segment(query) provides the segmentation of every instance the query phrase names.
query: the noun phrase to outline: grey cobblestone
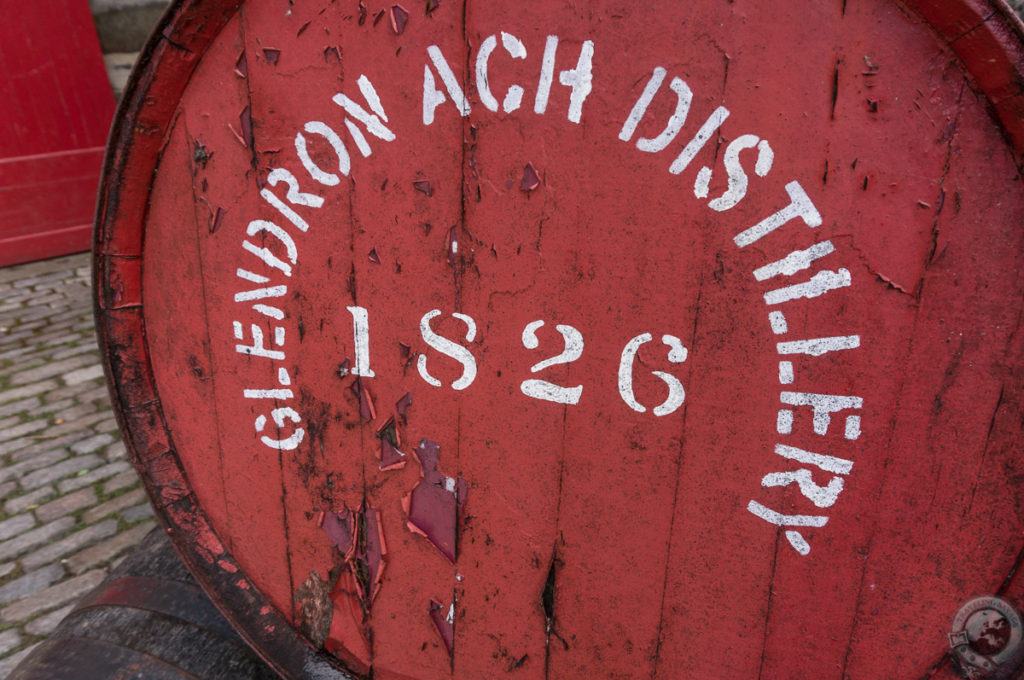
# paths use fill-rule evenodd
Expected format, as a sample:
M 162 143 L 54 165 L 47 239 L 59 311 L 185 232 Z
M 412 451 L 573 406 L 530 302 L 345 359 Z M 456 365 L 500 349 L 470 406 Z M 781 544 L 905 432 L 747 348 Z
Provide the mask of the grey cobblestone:
M 27 490 L 45 484 L 51 484 L 72 474 L 98 466 L 104 461 L 95 455 L 85 455 L 67 459 L 59 463 L 31 473 L 21 478 L 21 487 Z
M 133 469 L 129 469 L 114 477 L 105 483 L 103 487 L 103 493 L 108 495 L 129 487 L 133 486 L 139 482 L 137 474 Z
M 98 449 L 108 445 L 114 442 L 114 438 L 107 434 L 102 434 L 77 442 L 70 447 L 73 453 L 78 454 L 90 453 Z
M 0 625 L 0 679 L 29 653 L 40 636 L 48 635 L 73 606 L 73 602 L 99 582 L 155 524 L 148 501 L 129 462 L 113 416 L 93 326 L 89 254 L 0 269 L 0 497 L 4 513 L 0 522 Z
M 72 578 L 52 586 L 34 595 L 19 601 L 0 610 L 0 621 L 11 623 L 26 619 L 61 606 L 79 598 L 100 583 L 106 575 L 105 570 L 97 569 Z
M 111 519 L 88 527 L 49 544 L 22 558 L 22 565 L 27 569 L 37 568 L 88 546 L 117 532 L 118 523 Z
M 10 415 L 19 413 L 23 411 L 28 411 L 42 404 L 38 397 L 33 397 L 28 399 L 8 403 L 0 407 L 0 417 L 4 417 Z
M 15 628 L 0 632 L 0 654 L 5 654 L 18 647 L 21 643 L 21 635 Z
M 13 374 L 10 379 L 10 385 L 22 385 L 61 375 L 71 370 L 92 364 L 95 360 L 89 356 L 77 356 L 60 361 L 47 363 L 41 366 Z
M 148 521 L 139 524 L 124 532 L 118 534 L 77 553 L 66 560 L 67 569 L 74 575 L 109 562 L 140 542 L 145 535 L 155 526 L 156 522 Z
M 26 494 L 12 498 L 6 501 L 4 505 L 4 509 L 5 513 L 10 514 L 21 512 L 27 509 L 33 509 L 44 503 L 55 495 L 56 491 L 53 487 L 47 486 L 35 490 Z
M 103 369 L 101 365 L 95 363 L 86 367 L 72 371 L 64 375 L 63 379 L 66 385 L 73 385 L 95 380 L 103 377 Z
M 87 523 L 93 523 L 109 515 L 126 509 L 136 505 L 146 500 L 145 492 L 141 489 L 136 489 L 125 493 L 97 506 L 92 508 L 83 514 L 82 519 Z
M 68 451 L 58 449 L 41 453 L 37 456 L 28 458 L 0 470 L 0 481 L 6 481 L 10 479 L 16 479 L 29 472 L 52 465 L 68 457 Z
M 52 612 L 45 614 L 34 619 L 27 624 L 24 629 L 29 635 L 38 636 L 48 636 L 57 626 L 74 608 L 74 603 L 73 603 Z
M 70 517 L 64 517 L 46 525 L 42 526 L 0 543 L 0 559 L 9 559 L 17 556 L 31 549 L 49 542 L 71 530 L 75 524 L 75 520 Z
M 92 470 L 85 474 L 61 481 L 58 485 L 58 491 L 63 494 L 92 484 L 130 469 L 130 465 L 125 462 L 113 462 Z
M 0 541 L 6 540 L 24 532 L 32 528 L 36 525 L 36 519 L 30 514 L 18 515 L 5 520 L 0 521 Z
M 0 604 L 5 604 L 28 597 L 48 587 L 65 575 L 64 567 L 59 564 L 51 564 L 30 572 L 0 587 Z
M 78 491 L 58 498 L 37 508 L 34 514 L 41 522 L 48 522 L 63 516 L 97 504 L 97 497 L 93 488 L 85 488 Z
M 121 513 L 121 517 L 128 523 L 134 523 L 147 518 L 155 516 L 152 506 L 147 502 L 129 509 Z

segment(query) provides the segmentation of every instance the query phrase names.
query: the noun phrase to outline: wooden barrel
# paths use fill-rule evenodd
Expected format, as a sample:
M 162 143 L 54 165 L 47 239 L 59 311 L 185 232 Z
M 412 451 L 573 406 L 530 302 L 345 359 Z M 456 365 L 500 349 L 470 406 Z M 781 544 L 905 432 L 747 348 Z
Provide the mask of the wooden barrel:
M 269 679 L 278 677 L 238 636 L 205 595 L 185 568 L 161 529 L 151 532 L 135 550 L 95 589 L 82 599 L 51 635 L 11 672 L 8 680 L 107 680 L 111 678 L 157 680 L 202 680 Z
M 161 24 L 128 88 L 106 162 L 96 241 L 98 325 L 125 437 L 160 516 L 203 587 L 245 638 L 287 678 L 437 679 L 442 678 L 948 678 L 1011 673 L 1021 649 L 1024 442 L 1024 222 L 1021 22 L 1002 4 L 987 0 L 835 0 L 542 3 L 180 0 Z

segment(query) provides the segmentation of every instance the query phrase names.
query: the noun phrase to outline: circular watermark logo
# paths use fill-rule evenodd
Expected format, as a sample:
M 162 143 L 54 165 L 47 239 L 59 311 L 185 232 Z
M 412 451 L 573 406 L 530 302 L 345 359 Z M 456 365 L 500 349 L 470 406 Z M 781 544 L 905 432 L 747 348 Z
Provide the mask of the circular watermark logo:
M 966 602 L 958 611 L 954 618 L 949 638 L 950 647 L 965 677 L 974 679 L 995 680 L 1009 678 L 1011 673 L 1020 666 L 1024 652 L 1022 645 L 1022 624 L 1020 616 L 1007 602 L 997 597 L 979 597 Z

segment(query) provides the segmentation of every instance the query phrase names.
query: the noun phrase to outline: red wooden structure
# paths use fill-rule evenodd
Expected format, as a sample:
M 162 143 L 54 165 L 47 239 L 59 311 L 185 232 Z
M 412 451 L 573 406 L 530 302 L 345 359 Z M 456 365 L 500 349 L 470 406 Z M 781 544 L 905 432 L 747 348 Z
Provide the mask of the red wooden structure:
M 1024 459 L 1024 239 L 1022 45 L 1019 21 L 1002 6 L 983 0 L 510 3 L 189 0 L 176 3 L 132 81 L 105 169 L 96 247 L 99 319 L 109 372 L 129 446 L 170 534 L 206 589 L 254 646 L 287 677 L 462 678 L 955 678 L 960 666 L 1006 673 L 1021 656 Z
M 87 0 L 51 0 L 25 3 L 14 0 L 0 0 L 4 19 L 0 24 L 0 266 L 88 250 L 90 244 L 96 193 L 106 138 L 115 106 Z

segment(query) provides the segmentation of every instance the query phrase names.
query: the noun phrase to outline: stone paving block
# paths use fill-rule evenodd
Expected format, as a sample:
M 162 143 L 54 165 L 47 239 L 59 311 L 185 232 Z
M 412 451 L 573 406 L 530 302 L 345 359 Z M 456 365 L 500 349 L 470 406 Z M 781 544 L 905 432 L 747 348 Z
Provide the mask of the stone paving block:
M 34 595 L 14 603 L 0 610 L 0 621 L 7 623 L 14 623 L 56 608 L 78 599 L 101 583 L 107 573 L 104 569 L 97 569 L 72 578 L 50 587 Z
M 38 396 L 14 402 L 10 402 L 0 407 L 0 418 L 32 409 L 39 406 L 41 402 Z
M 27 634 L 35 636 L 48 636 L 57 626 L 75 607 L 75 602 L 50 613 L 37 617 L 24 626 L 24 630 Z
M 15 289 L 24 288 L 29 288 L 45 282 L 54 281 L 58 281 L 62 279 L 66 276 L 66 272 L 61 271 L 48 273 L 20 278 L 12 284 Z
M 84 393 L 80 397 L 80 401 L 85 402 L 98 401 L 106 408 L 110 408 L 111 406 L 109 390 L 106 385 L 103 385 Z
M 86 395 L 96 388 L 90 383 L 79 383 L 50 391 L 44 397 L 44 401 L 51 402 L 62 401 L 68 398 L 72 398 L 76 400 L 81 404 L 90 400 Z
M 0 469 L 0 481 L 5 481 L 22 477 L 25 473 L 29 473 L 40 468 L 50 466 L 63 460 L 69 456 L 68 452 L 63 450 L 52 450 L 45 452 L 41 452 L 31 457 L 23 459 L 16 463 Z
M 74 444 L 69 448 L 73 453 L 78 454 L 90 453 L 107 445 L 114 442 L 114 438 L 108 434 L 100 434 L 83 440 Z
M 14 481 L 8 481 L 0 484 L 0 499 L 5 498 L 13 493 L 18 489 L 18 484 Z
M 115 461 L 127 459 L 127 452 L 123 441 L 117 441 L 107 447 L 105 454 L 108 461 Z
M 15 629 L 10 629 L 0 633 L 0 654 L 5 654 L 15 649 L 22 644 L 21 634 Z
M 99 433 L 119 433 L 117 420 L 112 416 L 105 420 L 97 422 L 92 426 L 93 430 Z
M 54 421 L 54 425 L 62 425 L 67 422 L 74 421 L 78 419 L 98 412 L 99 406 L 91 403 L 79 403 L 71 408 L 62 409 L 57 413 L 58 419 Z
M 42 404 L 28 412 L 27 416 L 34 419 L 43 415 L 52 414 L 58 411 L 68 409 L 74 404 L 74 401 L 70 399 L 66 399 L 58 402 Z
M 0 564 L 0 579 L 4 578 L 11 574 L 17 567 L 17 563 L 15 561 L 3 562 L 5 563 Z
M 4 442 L 20 438 L 47 428 L 51 425 L 45 421 L 31 421 L 16 425 L 0 431 L 0 442 Z
M 15 415 L 0 420 L 0 431 L 13 426 L 21 422 L 21 418 Z
M 104 503 L 91 508 L 82 515 L 82 520 L 86 523 L 93 523 L 109 515 L 134 506 L 147 499 L 145 493 L 141 488 L 127 492 Z
M 65 570 L 62 564 L 51 564 L 30 572 L 0 587 L 0 604 L 5 604 L 28 597 L 48 587 L 65 576 Z
M 59 426 L 52 426 L 47 429 L 46 433 L 48 436 L 55 437 L 90 426 L 109 417 L 106 413 L 94 413 L 65 423 Z
M 63 494 L 82 487 L 91 485 L 97 482 L 130 469 L 128 462 L 114 462 L 102 466 L 82 475 L 63 480 L 58 485 L 59 492 Z
M 104 462 L 99 456 L 91 454 L 82 456 L 75 456 L 41 470 L 37 470 L 21 478 L 20 483 L 23 489 L 31 489 L 46 484 L 50 484 L 81 471 L 97 467 Z
M 129 469 L 106 482 L 103 488 L 103 494 L 111 494 L 123 489 L 128 488 L 140 482 L 138 475 L 133 469 Z
M 99 360 L 98 347 L 87 341 L 80 344 L 71 346 L 55 351 L 52 355 L 52 359 L 56 360 L 60 360 L 74 356 L 89 353 L 95 353 L 98 362 Z M 80 340 L 80 336 L 74 336 Z M 67 344 L 68 340 L 61 344 Z
M 114 559 L 141 542 L 142 538 L 157 524 L 151 520 L 139 524 L 102 542 L 81 551 L 66 559 L 66 566 L 71 573 L 78 574 L 101 565 Z
M 15 386 L 22 385 L 62 375 L 74 369 L 93 364 L 95 360 L 90 356 L 75 356 L 61 361 L 48 363 L 41 366 L 13 374 L 10 378 L 10 384 Z
M 154 512 L 152 507 L 147 500 L 147 502 L 129 509 L 121 513 L 121 517 L 128 523 L 134 523 L 143 519 L 149 518 L 154 516 Z
M 36 525 L 36 519 L 30 514 L 26 513 L 21 515 L 16 515 L 0 522 L 0 541 L 6 540 L 32 528 Z
M 68 385 L 73 385 L 102 378 L 104 374 L 102 365 L 98 363 L 94 365 L 72 371 L 63 375 L 63 381 Z
M 92 487 L 88 487 L 61 497 L 37 508 L 34 514 L 41 522 L 48 522 L 65 515 L 73 513 L 81 509 L 95 505 L 98 499 Z
M 68 532 L 75 526 L 75 518 L 65 517 L 42 526 L 0 543 L 0 560 L 10 559 L 40 545 L 47 543 Z
M 21 563 L 25 569 L 34 569 L 79 550 L 116 533 L 118 529 L 118 524 L 116 520 L 110 519 L 88 527 L 69 535 L 58 541 L 49 544 L 22 558 Z
M 92 434 L 87 430 L 80 430 L 63 436 L 42 438 L 12 453 L 11 460 L 19 462 L 26 462 L 37 457 L 42 454 L 57 451 L 63 451 L 65 457 L 71 453 L 66 450 L 69 445 Z
M 7 500 L 4 505 L 4 510 L 6 514 L 13 514 L 21 512 L 28 509 L 33 509 L 44 503 L 55 495 L 55 489 L 50 486 L 46 486 L 25 494 Z

